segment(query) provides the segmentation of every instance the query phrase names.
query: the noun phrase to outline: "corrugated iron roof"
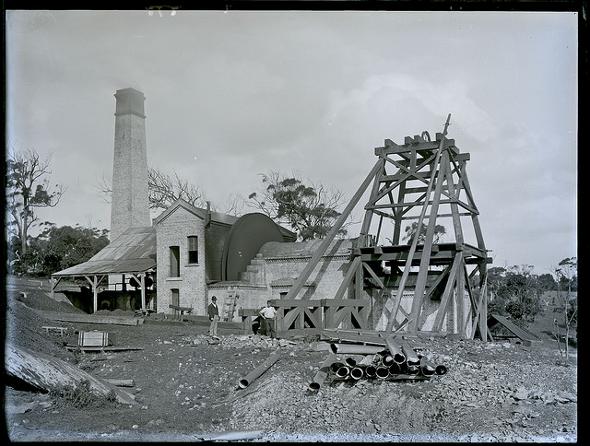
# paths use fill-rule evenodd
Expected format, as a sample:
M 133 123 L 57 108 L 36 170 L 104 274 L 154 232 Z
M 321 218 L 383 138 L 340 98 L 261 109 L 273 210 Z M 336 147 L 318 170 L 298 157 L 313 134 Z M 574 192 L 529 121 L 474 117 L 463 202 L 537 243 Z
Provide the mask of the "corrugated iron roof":
M 156 268 L 156 237 L 155 228 L 151 227 L 137 227 L 127 229 L 126 231 L 110 243 L 86 262 L 79 264 L 53 274 L 53 276 L 75 276 L 101 274 L 107 274 L 141 272 Z

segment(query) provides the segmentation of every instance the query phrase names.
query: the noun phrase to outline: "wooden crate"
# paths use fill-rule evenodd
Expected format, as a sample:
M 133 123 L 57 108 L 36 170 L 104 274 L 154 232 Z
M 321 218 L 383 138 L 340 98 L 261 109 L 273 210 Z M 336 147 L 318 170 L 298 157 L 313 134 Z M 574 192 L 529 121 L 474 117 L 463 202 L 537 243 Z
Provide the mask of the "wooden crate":
M 95 330 L 93 331 L 80 331 L 78 338 L 78 346 L 83 347 L 101 347 L 108 346 L 108 332 L 97 331 Z

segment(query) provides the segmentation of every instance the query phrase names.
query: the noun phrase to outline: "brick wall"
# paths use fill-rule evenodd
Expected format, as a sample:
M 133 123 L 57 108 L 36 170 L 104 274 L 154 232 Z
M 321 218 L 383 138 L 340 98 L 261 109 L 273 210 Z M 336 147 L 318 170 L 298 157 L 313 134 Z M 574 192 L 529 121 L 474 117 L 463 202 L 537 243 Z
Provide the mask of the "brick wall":
M 145 119 L 131 113 L 115 117 L 114 157 L 112 183 L 111 228 L 110 237 L 112 241 L 129 227 L 144 226 L 150 226 L 150 220 L 148 204 L 147 161 L 145 134 Z
M 206 314 L 207 298 L 205 275 L 205 231 L 202 219 L 187 211 L 179 206 L 172 214 L 156 225 L 157 251 L 157 311 L 167 313 L 174 312 L 169 307 L 172 296 L 172 289 L 179 289 L 179 306 L 193 307 L 193 314 L 202 315 Z M 176 278 L 169 277 L 170 271 L 170 246 L 180 246 L 180 277 Z M 198 236 L 199 264 L 188 264 L 188 236 L 194 236 Z

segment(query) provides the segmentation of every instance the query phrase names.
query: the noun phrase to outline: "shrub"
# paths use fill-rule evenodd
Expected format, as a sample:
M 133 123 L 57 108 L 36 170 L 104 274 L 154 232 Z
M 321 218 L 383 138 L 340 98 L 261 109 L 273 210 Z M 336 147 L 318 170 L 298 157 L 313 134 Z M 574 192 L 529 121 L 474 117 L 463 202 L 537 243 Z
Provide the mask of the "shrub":
M 110 404 L 116 400 L 114 392 L 112 390 L 107 396 L 101 396 L 97 395 L 91 391 L 89 381 L 85 380 L 74 386 L 63 386 L 53 390 L 50 393 L 51 396 L 60 398 L 69 405 L 78 408 L 95 407 L 99 407 Z

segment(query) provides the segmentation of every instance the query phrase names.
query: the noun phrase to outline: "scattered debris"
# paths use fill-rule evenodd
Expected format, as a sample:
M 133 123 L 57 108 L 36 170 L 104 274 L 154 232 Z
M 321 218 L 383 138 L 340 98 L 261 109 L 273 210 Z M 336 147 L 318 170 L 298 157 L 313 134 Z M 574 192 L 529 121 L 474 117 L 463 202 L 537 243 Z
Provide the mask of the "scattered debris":
M 44 326 L 43 326 L 41 327 L 46 333 L 55 332 L 59 332 L 59 333 L 62 337 L 67 333 L 68 329 L 67 327 Z

